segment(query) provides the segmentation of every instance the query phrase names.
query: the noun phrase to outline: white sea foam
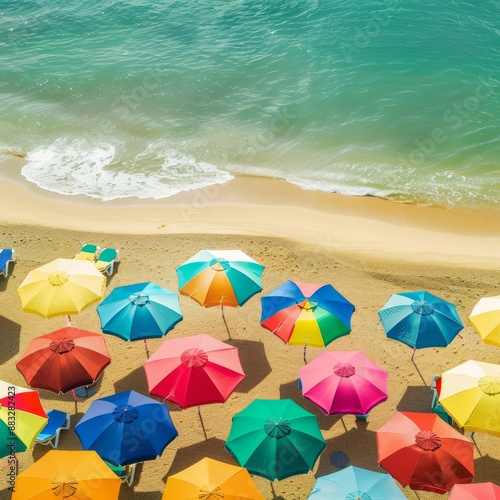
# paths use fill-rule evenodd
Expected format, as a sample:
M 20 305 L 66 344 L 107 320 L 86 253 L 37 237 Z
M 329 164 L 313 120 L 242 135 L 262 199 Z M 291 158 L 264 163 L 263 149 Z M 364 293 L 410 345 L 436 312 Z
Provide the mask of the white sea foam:
M 83 139 L 59 138 L 51 144 L 31 151 L 26 157 L 27 163 L 22 169 L 22 173 L 25 178 L 46 190 L 66 195 L 83 195 L 104 200 L 133 197 L 145 199 L 157 199 L 169 197 L 179 192 L 227 182 L 233 178 L 231 174 L 210 164 L 198 161 L 193 157 L 170 148 L 164 140 L 151 144 L 144 150 L 132 156 L 125 155 L 122 150 L 123 146 L 108 144 L 92 145 Z

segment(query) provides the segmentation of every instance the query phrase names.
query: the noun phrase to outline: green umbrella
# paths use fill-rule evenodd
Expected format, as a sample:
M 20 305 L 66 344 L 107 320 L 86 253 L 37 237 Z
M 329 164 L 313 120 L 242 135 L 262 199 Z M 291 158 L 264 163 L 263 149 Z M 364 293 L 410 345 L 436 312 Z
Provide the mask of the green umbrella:
M 305 410 L 290 399 L 274 400 L 257 399 L 233 417 L 231 429 L 225 446 L 233 455 L 241 466 L 246 468 L 251 474 L 256 474 L 271 480 L 284 478 L 298 474 L 306 473 L 313 468 L 318 457 L 327 444 L 321 434 L 316 416 Z

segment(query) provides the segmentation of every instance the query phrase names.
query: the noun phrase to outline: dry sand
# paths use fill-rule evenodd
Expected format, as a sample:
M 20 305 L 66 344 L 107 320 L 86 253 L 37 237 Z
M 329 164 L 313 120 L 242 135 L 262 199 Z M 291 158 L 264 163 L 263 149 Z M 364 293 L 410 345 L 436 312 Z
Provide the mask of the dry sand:
M 345 451 L 351 464 L 378 471 L 375 432 L 398 410 L 429 412 L 431 400 L 429 385 L 434 376 L 469 359 L 499 363 L 500 348 L 484 344 L 466 319 L 479 297 L 500 294 L 500 271 L 498 267 L 500 228 L 497 212 L 464 212 L 411 206 L 370 199 L 356 199 L 307 193 L 281 182 L 242 178 L 225 186 L 183 195 L 176 200 L 149 202 L 97 202 L 51 195 L 20 182 L 14 167 L 3 170 L 0 216 L 1 232 L 0 247 L 15 247 L 18 261 L 7 281 L 0 277 L 0 378 L 25 387 L 25 382 L 14 366 L 32 338 L 66 326 L 65 317 L 46 319 L 22 311 L 15 291 L 30 270 L 57 257 L 72 258 L 84 242 L 120 249 L 122 260 L 117 274 L 108 280 L 106 295 L 115 287 L 150 280 L 173 291 L 177 289 L 176 267 L 201 249 L 240 249 L 265 266 L 263 295 L 288 279 L 331 284 L 355 305 L 352 333 L 329 344 L 327 350 L 362 350 L 389 372 L 389 399 L 372 410 L 366 424 L 351 417 L 325 417 L 314 405 L 303 399 L 297 387 L 297 371 L 303 364 L 301 346 L 289 346 L 260 326 L 260 298 L 255 296 L 241 308 L 225 309 L 230 338 L 217 308 L 205 309 L 183 295 L 180 300 L 184 318 L 167 336 L 171 338 L 206 333 L 238 347 L 247 377 L 226 403 L 201 407 L 206 440 L 196 408 L 181 410 L 168 404 L 179 435 L 157 460 L 139 465 L 133 488 L 122 485 L 120 498 L 161 499 L 167 476 L 183 469 L 206 456 L 236 464 L 224 447 L 233 415 L 256 398 L 290 398 L 317 415 L 327 446 L 312 472 L 272 483 L 257 476 L 253 478 L 266 499 L 306 500 L 317 477 L 337 470 L 328 459 L 333 450 Z M 419 350 L 411 363 L 411 348 L 386 338 L 376 313 L 394 292 L 424 289 L 456 304 L 466 328 L 447 348 Z M 73 429 L 94 399 L 129 389 L 148 394 L 143 367 L 147 355 L 141 342 L 131 344 L 106 334 L 106 340 L 112 359 L 99 382 L 96 395 L 75 405 L 71 396 L 40 391 L 43 405 L 71 413 L 71 430 L 61 432 L 59 449 L 82 449 Z M 475 454 L 476 482 L 500 480 L 500 449 L 498 437 L 477 433 Z M 94 305 L 72 318 L 75 327 L 100 332 L 99 322 Z M 38 445 L 18 456 L 21 471 L 49 451 L 50 447 Z M 6 483 L 6 458 L 1 467 L 0 498 L 10 498 Z M 421 500 L 447 497 L 419 491 Z M 152 353 L 161 345 L 162 339 L 148 341 Z M 322 350 L 307 348 L 309 362 Z M 417 496 L 407 487 L 403 491 L 409 499 Z

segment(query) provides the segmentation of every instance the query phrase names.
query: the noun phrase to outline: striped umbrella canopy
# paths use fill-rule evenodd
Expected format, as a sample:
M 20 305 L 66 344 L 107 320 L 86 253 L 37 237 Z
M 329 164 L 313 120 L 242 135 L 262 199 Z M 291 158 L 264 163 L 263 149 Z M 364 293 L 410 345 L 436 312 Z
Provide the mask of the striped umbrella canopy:
M 118 287 L 114 288 L 108 296 L 96 307 L 101 323 L 102 331 L 119 337 L 131 341 L 162 337 L 183 319 L 179 304 L 179 299 L 177 294 L 155 284 L 151 282 L 147 282 Z
M 360 351 L 323 351 L 315 359 L 299 370 L 299 375 L 303 396 L 313 402 L 327 415 L 336 414 L 349 414 L 362 415 L 366 414 L 374 407 L 388 398 L 388 390 L 387 385 L 388 373 Z
M 240 250 L 202 250 L 177 268 L 179 287 L 180 293 L 190 297 L 200 304 L 206 307 L 221 306 L 241 306 L 254 295 L 262 290 L 262 274 L 265 267 L 258 263 Z
M 49 318 L 54 316 L 76 314 L 102 298 L 107 280 L 90 261 L 70 259 L 57 259 L 29 272 L 27 276 L 17 290 L 24 311 L 37 314 L 45 318 Z
M 410 485 L 410 489 L 428 491 L 443 494 L 451 489 L 456 483 L 470 483 L 474 476 L 474 444 L 434 413 L 398 412 L 376 433 L 378 452 L 378 461 L 382 467 L 404 486 Z
M 454 305 L 426 291 L 418 291 L 394 294 L 378 313 L 385 331 L 388 337 L 402 342 L 415 349 L 430 347 L 446 347 L 463 328 L 462 322 Z
M 319 284 L 303 282 L 295 282 L 290 280 L 261 298 L 262 306 L 261 325 L 290 345 L 304 345 L 320 347 L 324 347 L 337 338 L 349 334 L 351 330 L 351 317 L 355 309 L 354 305 L 346 299 L 329 284 Z
M 255 485 L 246 469 L 208 458 L 204 458 L 190 467 L 178 473 L 168 477 L 162 500 L 265 500 Z
M 500 500 L 500 486 L 491 482 L 485 482 L 483 483 L 461 484 L 456 484 L 452 489 L 450 493 L 449 500 Z
M 36 438 L 47 423 L 48 417 L 41 405 L 40 399 L 37 391 L 17 386 L 0 380 L 0 458 L 11 455 L 13 456 L 18 452 L 24 451 L 32 446 Z
M 487 297 L 481 298 L 474 307 L 468 319 L 472 325 L 479 334 L 485 343 L 500 346 L 500 294 L 499 296 Z
M 104 368 L 110 364 L 111 359 L 103 335 L 71 327 L 67 327 L 51 333 L 37 337 L 31 340 L 26 350 L 16 365 L 30 387 L 49 390 L 56 393 L 65 393 L 76 388 L 94 383 Z
M 470 360 L 443 373 L 441 379 L 441 388 L 438 401 L 457 424 L 467 430 L 489 433 L 500 437 L 500 364 L 495 364 Z
M 346 468 L 328 475 L 319 477 L 316 482 L 310 495 L 307 500 L 331 500 L 335 499 L 350 500 L 405 500 L 405 497 L 389 474 L 377 472 L 352 466 Z
M 245 376 L 240 361 L 237 348 L 220 341 L 208 335 L 203 334 L 195 336 L 173 339 L 167 339 L 162 345 L 144 365 L 149 391 L 151 395 L 164 398 L 184 408 L 205 404 L 225 402 Z
M 320 430 L 317 417 L 289 399 L 277 400 L 256 399 L 240 412 L 233 416 L 231 429 L 225 446 L 233 455 L 241 466 L 246 468 L 251 474 L 256 474 L 271 480 L 282 479 L 299 474 L 304 474 L 313 469 L 315 462 L 326 445 Z
M 79 500 L 111 500 L 118 499 L 121 482 L 120 478 L 111 470 L 95 451 L 79 451 L 51 450 L 23 472 L 17 476 L 15 490 L 11 500 L 60 500 L 64 499 Z

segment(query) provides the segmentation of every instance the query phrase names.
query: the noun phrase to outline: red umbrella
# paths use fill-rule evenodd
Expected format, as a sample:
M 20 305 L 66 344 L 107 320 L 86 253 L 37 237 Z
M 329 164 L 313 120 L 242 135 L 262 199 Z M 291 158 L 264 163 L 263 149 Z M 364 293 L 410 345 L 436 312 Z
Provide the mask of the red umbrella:
M 478 483 L 463 485 L 458 484 L 453 487 L 448 500 L 500 500 L 500 486 L 490 482 L 485 483 Z
M 166 399 L 184 408 L 203 404 L 223 402 L 227 399 L 236 387 L 245 377 L 238 355 L 238 349 L 213 338 L 208 335 L 198 335 L 177 339 L 168 339 L 162 345 L 144 365 L 149 390 L 150 394 Z
M 33 339 L 16 366 L 30 386 L 41 389 L 47 389 L 56 393 L 65 393 L 80 386 L 93 384 L 101 372 L 110 362 L 110 358 L 103 335 L 90 332 L 71 327 L 68 327 Z
M 397 412 L 382 428 L 377 431 L 378 459 L 379 464 L 404 486 L 410 485 L 411 489 L 436 492 L 442 494 L 448 491 L 457 483 L 470 483 L 474 475 L 474 463 L 473 442 L 464 437 L 434 413 Z

